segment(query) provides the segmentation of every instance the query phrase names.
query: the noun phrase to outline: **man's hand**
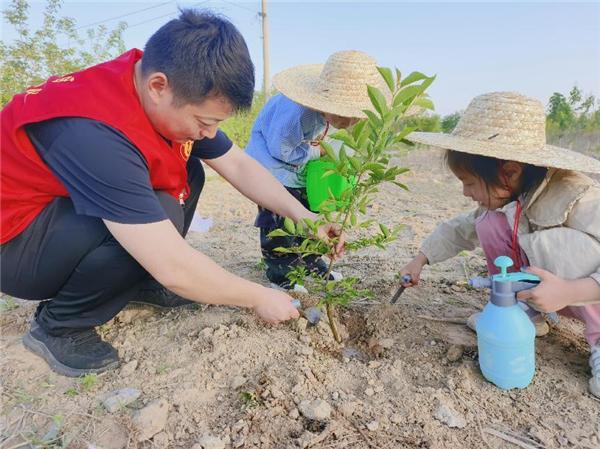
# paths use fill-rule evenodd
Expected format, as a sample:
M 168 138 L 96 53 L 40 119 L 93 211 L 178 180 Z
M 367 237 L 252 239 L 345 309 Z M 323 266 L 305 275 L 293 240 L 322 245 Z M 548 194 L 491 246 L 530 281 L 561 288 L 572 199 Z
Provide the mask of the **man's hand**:
M 329 255 L 335 260 L 339 259 L 344 255 L 345 234 L 341 232 L 341 226 L 336 223 L 328 223 L 319 227 L 317 237 L 325 242 L 329 242 L 334 239 L 338 239 L 333 249 L 333 254 Z
M 579 280 L 573 281 L 563 279 L 547 271 L 537 267 L 528 267 L 526 271 L 541 278 L 541 282 L 534 288 L 518 292 L 517 297 L 519 300 L 526 301 L 536 310 L 546 313 L 555 312 L 573 303 L 574 288 L 573 283 Z
M 292 319 L 295 319 L 299 317 L 299 312 L 291 303 L 292 299 L 289 295 L 281 291 L 269 288 L 264 288 L 264 291 L 253 308 L 256 314 L 262 319 L 268 323 L 275 324 Z

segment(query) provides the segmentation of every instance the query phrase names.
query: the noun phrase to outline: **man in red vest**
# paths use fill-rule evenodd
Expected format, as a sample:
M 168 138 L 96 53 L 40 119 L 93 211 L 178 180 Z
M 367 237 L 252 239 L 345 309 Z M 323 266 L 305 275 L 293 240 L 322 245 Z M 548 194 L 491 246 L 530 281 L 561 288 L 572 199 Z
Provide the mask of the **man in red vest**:
M 1 173 L 0 243 L 2 292 L 21 298 L 41 300 L 30 328 L 23 340 L 26 347 L 45 359 L 54 370 L 68 377 L 103 371 L 118 365 L 117 351 L 93 329 L 108 321 L 130 302 L 140 302 L 162 307 L 181 306 L 191 301 L 251 308 L 268 323 L 279 323 L 299 316 L 286 293 L 261 286 L 228 272 L 184 241 L 204 182 L 203 160 L 252 201 L 291 219 L 316 218 L 297 201 L 265 169 L 235 146 L 217 126 L 236 111 L 250 107 L 254 90 L 254 69 L 243 37 L 231 23 L 209 13 L 184 10 L 179 18 L 164 25 L 148 41 L 144 51 L 132 50 L 115 59 L 69 75 L 53 78 L 14 97 L 1 113 Z M 343 239 L 335 228 L 325 227 L 320 230 L 321 237 L 339 237 L 338 254 L 342 253 Z

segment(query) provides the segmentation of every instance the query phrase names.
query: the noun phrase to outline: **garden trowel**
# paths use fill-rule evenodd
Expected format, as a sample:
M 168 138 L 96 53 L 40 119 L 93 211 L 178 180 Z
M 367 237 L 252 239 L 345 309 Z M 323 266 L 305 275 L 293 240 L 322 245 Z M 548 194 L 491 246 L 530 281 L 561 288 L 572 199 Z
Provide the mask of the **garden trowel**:
M 396 303 L 398 299 L 405 289 L 406 287 L 402 285 L 401 285 L 396 292 L 392 298 L 391 301 L 392 304 Z M 405 283 L 411 282 L 412 279 L 410 275 L 404 275 L 401 280 L 402 280 L 403 285 Z
M 309 324 L 313 326 L 318 324 L 321 318 L 322 314 L 321 310 L 316 307 L 310 307 L 303 309 L 301 303 L 298 299 L 293 299 L 292 303 L 295 308 L 299 310 L 303 317 L 307 320 Z

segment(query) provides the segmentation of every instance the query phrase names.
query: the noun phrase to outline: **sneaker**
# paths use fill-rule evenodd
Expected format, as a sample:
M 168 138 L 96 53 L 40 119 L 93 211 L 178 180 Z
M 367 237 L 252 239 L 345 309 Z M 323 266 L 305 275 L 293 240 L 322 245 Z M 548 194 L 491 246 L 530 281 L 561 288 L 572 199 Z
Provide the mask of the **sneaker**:
M 543 317 L 539 314 L 538 318 L 533 319 L 532 321 L 535 327 L 536 337 L 541 337 L 547 335 L 549 332 L 549 326 Z M 467 327 L 476 332 L 476 323 L 479 316 L 481 312 L 476 312 L 469 316 L 467 320 Z
M 309 270 L 318 274 L 322 277 L 327 273 L 329 267 L 327 263 L 323 259 L 319 257 L 311 264 L 306 266 Z M 330 271 L 329 280 L 339 280 L 343 279 L 342 273 L 334 271 Z
M 135 304 L 149 305 L 161 309 L 168 309 L 194 305 L 196 302 L 182 298 L 164 287 L 160 286 L 161 287 L 142 288 L 134 299 L 129 302 Z
M 591 355 L 589 361 L 592 373 L 592 376 L 589 381 L 589 389 L 592 394 L 600 399 L 600 340 L 591 348 Z
M 25 347 L 45 360 L 53 371 L 65 376 L 76 377 L 91 373 L 100 373 L 118 366 L 119 362 L 118 354 L 115 348 L 107 342 L 103 341 L 94 328 L 78 331 L 74 331 L 64 336 L 54 336 L 49 334 L 39 326 L 34 319 L 29 330 L 23 337 L 23 343 Z
M 270 287 L 274 289 L 285 291 L 293 291 L 307 294 L 308 290 L 303 286 L 299 284 L 295 284 L 292 288 L 289 282 L 285 282 L 278 284 L 274 283 L 270 283 Z

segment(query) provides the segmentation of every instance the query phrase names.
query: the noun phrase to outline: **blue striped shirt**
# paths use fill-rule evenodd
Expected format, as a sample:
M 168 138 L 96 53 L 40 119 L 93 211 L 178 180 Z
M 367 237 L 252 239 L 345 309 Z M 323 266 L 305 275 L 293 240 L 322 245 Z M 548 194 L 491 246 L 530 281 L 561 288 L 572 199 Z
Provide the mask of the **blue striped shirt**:
M 326 123 L 321 113 L 310 109 L 298 104 L 281 94 L 277 94 L 268 101 L 259 114 L 253 126 L 249 142 L 245 151 L 270 171 L 284 186 L 297 188 L 306 186 L 303 171 L 307 161 L 320 158 L 320 146 L 310 146 L 310 141 L 315 140 L 324 131 Z

